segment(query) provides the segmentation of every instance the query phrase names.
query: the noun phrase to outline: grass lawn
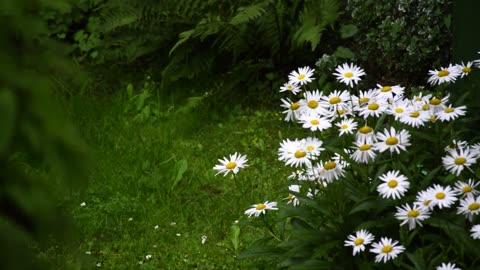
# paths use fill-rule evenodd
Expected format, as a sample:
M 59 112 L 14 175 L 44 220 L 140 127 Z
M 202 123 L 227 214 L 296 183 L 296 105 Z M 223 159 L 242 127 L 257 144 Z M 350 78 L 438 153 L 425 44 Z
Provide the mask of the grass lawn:
M 277 160 L 277 149 L 281 140 L 289 136 L 278 131 L 295 133 L 298 129 L 288 129 L 278 113 L 279 108 L 259 109 L 222 108 L 205 110 L 199 107 L 187 112 L 173 113 L 155 120 L 139 122 L 134 121 L 135 113 L 125 113 L 129 101 L 124 94 L 101 99 L 78 97 L 67 102 L 72 120 L 93 150 L 95 157 L 95 166 L 85 190 L 63 198 L 61 204 L 72 213 L 78 232 L 78 251 L 87 266 L 109 269 L 271 269 L 267 262 L 236 259 L 239 252 L 265 233 L 247 225 L 248 219 L 243 213 L 251 204 L 285 198 L 288 194 L 286 183 L 290 171 Z M 219 175 L 212 169 L 218 159 L 238 151 L 248 156 L 248 167 L 240 171 L 237 177 Z M 55 256 L 59 267 L 66 262 L 59 250 L 52 249 L 42 254 L 49 257 Z M 167 111 L 169 106 L 161 106 L 160 110 Z

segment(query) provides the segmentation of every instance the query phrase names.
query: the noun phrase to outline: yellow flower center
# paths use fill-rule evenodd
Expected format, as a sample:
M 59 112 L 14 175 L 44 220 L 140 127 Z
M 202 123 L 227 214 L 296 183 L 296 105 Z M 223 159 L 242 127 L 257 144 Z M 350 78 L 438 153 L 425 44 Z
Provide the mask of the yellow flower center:
M 290 109 L 292 110 L 296 110 L 299 109 L 300 105 L 298 102 L 294 102 L 296 103 L 291 103 Z
M 316 148 L 315 147 L 310 145 L 309 146 L 308 145 L 306 149 L 308 150 L 306 151 L 312 151 Z
M 347 129 L 349 126 L 345 124 L 344 124 L 340 127 L 343 129 Z
M 288 195 L 288 200 L 290 201 L 294 201 L 293 200 L 295 197 L 291 194 Z
M 288 86 L 287 84 L 287 90 L 291 90 L 289 91 L 293 90 L 294 86 L 293 88 L 293 85 L 289 84 Z
M 313 125 L 318 125 L 320 122 L 316 119 L 314 119 L 309 122 Z
M 326 170 L 330 170 L 336 168 L 336 166 L 337 166 L 335 162 L 330 161 L 330 162 L 325 163 L 324 165 L 324 169 Z
M 353 73 L 351 72 L 348 72 L 344 73 L 344 76 L 348 78 L 349 78 L 353 77 Z
M 473 189 L 473 187 L 471 186 L 466 186 L 462 188 L 462 192 L 464 193 L 468 193 L 472 191 Z
M 299 150 L 297 150 L 294 154 L 295 158 L 301 158 L 305 157 L 307 153 L 303 151 Z
M 397 187 L 398 183 L 395 179 L 390 180 L 387 184 L 389 186 L 387 187 L 393 188 Z
M 367 134 L 371 132 L 372 132 L 373 129 L 372 128 L 368 126 L 365 126 L 361 128 L 360 127 L 359 132 L 363 134 Z
M 435 122 L 436 118 L 436 116 L 432 115 L 429 117 L 429 121 L 431 122 Z
M 356 240 L 355 238 L 354 244 L 357 246 L 362 245 L 364 243 L 364 239 L 362 238 L 357 238 Z
M 299 79 L 297 80 L 302 80 L 307 76 L 305 74 L 300 74 L 297 78 Z
M 449 71 L 445 70 L 440 70 L 438 73 L 438 77 L 444 77 L 449 75 L 450 74 Z
M 459 157 L 455 159 L 454 162 L 456 165 L 464 165 L 462 164 L 466 163 L 466 159 L 463 157 Z
M 381 253 L 390 253 L 393 249 L 394 248 L 390 245 L 385 245 L 386 246 L 383 246 L 381 251 L 383 252 Z
M 256 210 L 262 210 L 266 208 L 266 205 L 264 204 L 259 204 L 256 206 Z
M 370 150 L 372 146 L 368 144 L 363 144 L 365 145 L 361 145 L 359 148 L 360 151 L 365 151 Z
M 331 99 L 330 97 L 329 103 L 332 104 L 336 104 L 342 101 L 341 100 L 339 97 L 332 97 Z
M 359 104 L 361 104 L 365 103 L 369 101 L 369 98 L 365 97 L 359 99 Z
M 437 197 L 435 198 L 441 200 L 444 199 L 446 197 L 445 193 L 441 192 L 437 192 L 439 193 L 436 193 L 435 197 Z
M 469 67 L 464 67 L 462 70 L 462 72 L 467 73 L 471 72 L 471 68 Z
M 420 97 L 418 97 L 414 99 L 416 100 L 414 101 L 418 102 L 422 100 Z
M 372 103 L 368 105 L 368 109 L 371 110 L 376 110 L 380 107 L 379 106 L 377 103 L 373 102 Z
M 425 111 L 429 109 L 429 105 L 425 103 L 422 107 L 423 108 L 421 109 Z
M 337 111 L 338 115 L 342 115 L 346 112 L 344 110 L 340 109 L 338 110 Z
M 228 162 L 226 165 L 226 169 L 230 170 L 235 168 L 237 166 L 236 162 Z
M 474 211 L 480 209 L 480 203 L 475 202 L 471 204 L 470 204 L 468 208 L 470 211 Z
M 404 112 L 404 110 L 402 108 L 398 107 L 395 109 L 395 112 L 399 114 Z
M 385 142 L 388 145 L 394 145 L 398 144 L 398 139 L 395 137 L 390 137 L 386 139 Z
M 447 108 L 443 111 L 446 113 L 450 113 L 454 112 L 454 108 L 448 107 L 450 108 Z
M 424 200 L 423 202 L 424 206 L 428 206 L 430 204 L 431 200 Z
M 417 111 L 414 111 L 410 113 L 410 117 L 415 118 L 416 118 L 421 114 Z
M 392 90 L 393 89 L 389 86 L 384 86 L 381 88 L 381 92 L 388 92 Z
M 318 106 L 318 102 L 315 100 L 311 100 L 307 103 L 308 107 L 309 107 L 313 109 L 314 109 Z
M 410 218 L 415 218 L 419 216 L 420 214 L 421 213 L 417 210 L 411 210 L 407 212 L 407 216 Z
M 432 105 L 437 106 L 435 105 L 439 105 L 441 104 L 441 100 L 435 97 L 431 99 L 429 103 Z

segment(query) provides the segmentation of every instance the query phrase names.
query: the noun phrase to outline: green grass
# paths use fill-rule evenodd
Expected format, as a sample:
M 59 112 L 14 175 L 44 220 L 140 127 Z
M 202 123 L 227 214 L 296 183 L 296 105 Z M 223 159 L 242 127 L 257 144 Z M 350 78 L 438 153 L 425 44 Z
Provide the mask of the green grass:
M 72 120 L 95 153 L 94 168 L 85 191 L 64 197 L 61 202 L 72 214 L 79 234 L 77 253 L 81 255 L 85 268 L 94 268 L 99 262 L 104 269 L 272 269 L 266 261 L 237 259 L 239 252 L 265 233 L 245 224 L 249 220 L 242 214 L 251 204 L 283 198 L 287 195 L 286 178 L 290 172 L 277 159 L 277 151 L 282 135 L 278 130 L 284 124 L 275 112 L 278 108 L 251 110 L 237 108 L 205 109 L 201 106 L 183 113 L 173 113 L 155 120 L 138 123 L 134 121 L 135 113 L 125 113 L 124 109 L 130 101 L 124 96 L 119 95 L 97 99 L 81 97 L 67 101 Z M 238 174 L 236 179 L 219 175 L 212 169 L 218 159 L 235 152 L 248 155 L 249 166 Z M 58 251 L 45 252 L 47 257 L 57 256 L 58 268 L 66 261 Z M 232 227 L 241 230 L 238 237 L 232 236 Z M 171 104 L 163 104 L 158 108 L 162 111 L 167 111 Z M 202 244 L 204 234 L 208 239 Z M 153 255 L 148 261 L 145 255 Z M 86 205 L 80 206 L 83 201 Z

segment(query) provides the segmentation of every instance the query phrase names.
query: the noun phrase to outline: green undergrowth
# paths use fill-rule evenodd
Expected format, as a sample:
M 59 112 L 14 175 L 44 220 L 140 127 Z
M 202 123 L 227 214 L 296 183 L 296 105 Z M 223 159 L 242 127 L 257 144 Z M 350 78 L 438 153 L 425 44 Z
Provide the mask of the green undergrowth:
M 111 269 L 272 269 L 265 261 L 236 259 L 239 252 L 259 237 L 263 233 L 247 226 L 242 226 L 248 219 L 242 214 L 252 204 L 262 202 L 270 198 L 286 197 L 285 183 L 289 174 L 277 159 L 277 149 L 281 139 L 292 135 L 279 133 L 279 127 L 284 124 L 276 109 L 243 109 L 237 106 L 205 110 L 206 106 L 199 106 L 192 110 L 182 110 L 165 103 L 158 106 L 161 116 L 152 121 L 134 121 L 136 114 L 124 109 L 133 101 L 126 95 L 117 95 L 104 98 L 76 97 L 66 102 L 71 119 L 94 151 L 96 167 L 92 172 L 86 190 L 61 197 L 60 204 L 73 216 L 78 232 L 78 247 L 75 251 L 81 258 L 84 267 Z M 219 175 L 211 168 L 218 163 L 217 159 L 236 152 L 248 155 L 248 167 L 240 172 L 236 177 Z M 55 261 L 61 269 L 69 259 L 62 249 L 54 247 L 41 253 L 42 258 Z

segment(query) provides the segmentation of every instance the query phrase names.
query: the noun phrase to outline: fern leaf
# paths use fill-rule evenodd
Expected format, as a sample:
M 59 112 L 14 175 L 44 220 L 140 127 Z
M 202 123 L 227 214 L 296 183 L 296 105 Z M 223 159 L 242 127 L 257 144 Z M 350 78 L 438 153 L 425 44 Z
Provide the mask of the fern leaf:
M 233 25 L 238 25 L 250 22 L 251 21 L 256 19 L 265 13 L 265 9 L 260 5 L 250 5 L 252 6 L 242 7 L 238 8 L 236 15 L 229 21 Z
M 179 38 L 180 38 L 171 49 L 169 52 L 169 55 L 171 55 L 176 48 L 190 39 L 195 32 L 195 29 L 190 29 L 192 30 L 185 31 L 179 34 Z

